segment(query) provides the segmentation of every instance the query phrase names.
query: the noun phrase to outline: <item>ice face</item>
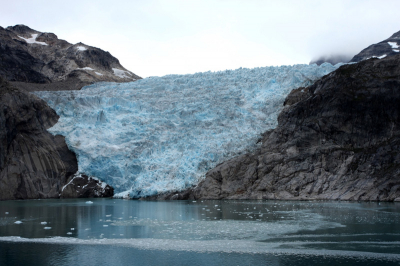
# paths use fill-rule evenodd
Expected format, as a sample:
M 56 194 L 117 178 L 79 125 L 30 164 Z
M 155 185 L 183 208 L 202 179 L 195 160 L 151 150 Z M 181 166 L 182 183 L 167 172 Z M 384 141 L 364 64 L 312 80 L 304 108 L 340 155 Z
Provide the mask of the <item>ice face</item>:
M 320 66 L 312 65 L 301 65 L 244 69 L 199 73 L 188 75 L 172 75 L 148 78 L 129 83 L 99 83 L 88 86 L 79 91 L 37 92 L 60 116 L 59 122 L 49 130 L 54 134 L 65 135 L 68 146 L 78 155 L 79 171 L 98 178 L 113 186 L 120 196 L 141 197 L 169 191 L 180 190 L 196 184 L 205 176 L 206 171 L 223 161 L 241 153 L 254 149 L 261 133 L 277 126 L 277 116 L 287 95 L 292 89 L 302 86 L 306 86 L 339 67 L 325 63 Z

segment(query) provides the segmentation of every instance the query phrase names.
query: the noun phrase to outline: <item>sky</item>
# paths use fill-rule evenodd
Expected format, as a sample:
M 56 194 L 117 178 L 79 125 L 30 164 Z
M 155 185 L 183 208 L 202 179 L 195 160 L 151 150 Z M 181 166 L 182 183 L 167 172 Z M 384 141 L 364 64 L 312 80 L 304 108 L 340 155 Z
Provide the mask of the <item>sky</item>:
M 129 70 L 142 77 L 182 74 L 230 69 L 299 64 L 308 64 L 312 59 L 329 55 L 354 55 L 373 43 L 380 42 L 400 30 L 399 12 L 400 8 L 400 1 L 396 0 L 240 0 L 173 0 L 165 1 L 157 0 L 129 1 L 107 0 L 62 0 L 0 0 L 0 26 L 4 27 L 23 24 L 42 32 L 53 32 L 60 38 L 72 43 L 80 42 L 103 49 L 119 59 L 120 63 Z

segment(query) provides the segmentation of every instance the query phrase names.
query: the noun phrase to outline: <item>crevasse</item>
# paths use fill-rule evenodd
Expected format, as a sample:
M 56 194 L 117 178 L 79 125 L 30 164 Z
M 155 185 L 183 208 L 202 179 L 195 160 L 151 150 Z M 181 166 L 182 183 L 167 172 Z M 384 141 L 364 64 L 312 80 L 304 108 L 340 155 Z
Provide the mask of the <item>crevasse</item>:
M 206 171 L 232 156 L 254 149 L 261 133 L 277 126 L 277 116 L 287 95 L 292 89 L 302 86 L 307 86 L 338 67 L 326 63 L 320 66 L 314 65 L 301 65 L 244 69 L 199 73 L 188 75 L 169 75 L 162 77 L 152 77 L 129 83 L 99 83 L 88 86 L 79 91 L 37 92 L 60 116 L 59 122 L 48 131 L 54 134 L 60 134 L 66 137 L 67 144 L 78 156 L 79 171 L 94 176 L 111 185 L 120 193 L 116 196 L 124 196 L 129 192 L 130 197 L 141 197 L 169 191 L 180 190 L 196 184 L 205 176 Z

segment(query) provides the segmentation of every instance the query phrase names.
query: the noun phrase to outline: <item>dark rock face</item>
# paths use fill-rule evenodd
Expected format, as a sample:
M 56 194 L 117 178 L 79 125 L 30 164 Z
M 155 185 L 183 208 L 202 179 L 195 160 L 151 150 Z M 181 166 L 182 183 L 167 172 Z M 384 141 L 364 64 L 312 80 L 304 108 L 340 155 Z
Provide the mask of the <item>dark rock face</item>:
M 153 198 L 160 199 L 275 199 L 298 200 L 318 199 L 323 200 L 353 200 L 400 201 L 400 54 L 379 60 L 371 59 L 355 64 L 343 66 L 318 81 L 312 86 L 295 90 L 287 97 L 284 109 L 279 116 L 277 128 L 264 134 L 261 148 L 251 154 L 246 154 L 224 162 L 208 172 L 205 179 L 197 186 L 186 191 L 162 195 Z
M 114 189 L 107 184 L 95 178 L 82 174 L 78 174 L 73 176 L 71 180 L 61 189 L 61 198 L 87 198 L 108 197 L 112 197 L 114 194 Z
M 385 57 L 397 55 L 399 53 L 400 39 L 400 31 L 395 33 L 392 36 L 387 39 L 375 44 L 371 45 L 363 50 L 352 58 L 349 62 L 358 62 L 371 58 L 383 58 Z
M 45 130 L 57 122 L 58 118 L 57 114 L 43 101 L 33 95 L 24 92 L 12 87 L 5 81 L 1 79 L 0 110 L 0 186 L 0 199 L 18 199 L 51 198 L 57 197 L 61 188 L 66 182 L 69 177 L 77 171 L 77 162 L 75 154 L 69 151 L 62 136 L 53 136 Z
M 64 40 L 60 40 L 54 33 L 43 33 L 32 29 L 23 25 L 16 25 L 16 26 L 4 28 L 0 27 L 0 74 L 19 88 L 33 90 L 58 90 L 79 89 L 84 86 L 92 83 L 101 81 L 124 82 L 134 81 L 141 78 L 123 67 L 116 58 L 109 53 L 97 48 L 80 43 L 73 45 Z M 29 85 L 34 82 L 34 86 Z M 30 83 L 25 86 L 24 83 Z
M 338 64 L 339 63 L 346 63 L 350 61 L 351 57 L 352 56 L 342 55 L 333 55 L 329 56 L 322 56 L 318 58 L 311 61 L 310 61 L 309 65 L 316 63 L 318 66 L 326 62 L 331 64 L 334 65 Z
M 62 188 L 72 177 L 78 170 L 76 155 L 69 150 L 63 136 L 54 136 L 48 133 L 46 129 L 54 125 L 58 120 L 58 115 L 44 101 L 29 93 L 20 90 L 12 86 L 0 77 L 0 200 L 19 199 L 58 198 Z

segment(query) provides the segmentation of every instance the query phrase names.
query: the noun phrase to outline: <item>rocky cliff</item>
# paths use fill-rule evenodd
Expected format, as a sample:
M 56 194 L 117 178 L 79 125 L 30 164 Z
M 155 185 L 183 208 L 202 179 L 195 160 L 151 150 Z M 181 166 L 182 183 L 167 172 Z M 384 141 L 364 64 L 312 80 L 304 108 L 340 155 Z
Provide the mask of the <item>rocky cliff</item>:
M 393 56 L 398 54 L 400 50 L 400 31 L 395 33 L 390 37 L 380 42 L 375 44 L 373 44 L 364 49 L 350 60 L 350 62 L 358 62 L 371 58 L 378 58 L 380 59 L 389 56 Z
M 262 140 L 262 145 L 257 151 L 234 158 L 219 165 L 207 173 L 205 179 L 194 188 L 181 192 L 160 195 L 153 198 L 164 199 L 252 199 L 319 200 L 355 200 L 400 201 L 400 54 L 382 59 L 372 59 L 349 65 L 345 65 L 306 88 L 299 88 L 291 92 L 285 102 L 284 109 L 278 117 L 278 128 L 264 133 Z
M 141 78 L 123 67 L 118 60 L 109 53 L 97 48 L 82 43 L 72 44 L 60 39 L 54 33 L 45 33 L 34 30 L 24 25 L 16 25 L 5 29 L 0 26 L 0 75 L 12 82 L 14 86 L 30 91 L 39 90 L 58 90 L 79 89 L 86 85 L 101 81 L 125 82 L 134 81 Z
M 63 192 L 63 187 L 69 184 L 74 192 L 80 189 L 80 184 L 75 184 L 70 182 L 78 169 L 76 155 L 68 149 L 63 136 L 53 136 L 45 130 L 54 125 L 58 120 L 58 116 L 44 101 L 29 93 L 16 88 L 0 77 L 0 200 L 15 199 L 29 199 L 48 198 L 69 197 L 73 194 L 67 192 L 72 189 Z M 94 180 L 86 183 L 91 185 L 85 190 L 95 187 L 93 183 L 100 183 Z M 84 191 L 77 196 L 85 195 L 91 195 L 90 192 Z M 109 196 L 109 192 L 99 196 Z

